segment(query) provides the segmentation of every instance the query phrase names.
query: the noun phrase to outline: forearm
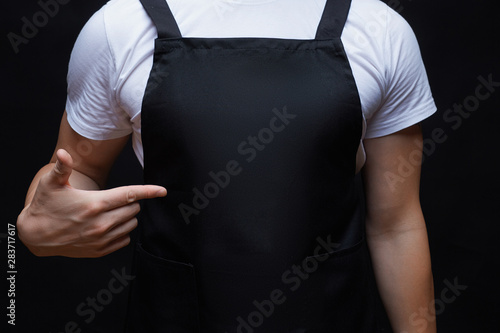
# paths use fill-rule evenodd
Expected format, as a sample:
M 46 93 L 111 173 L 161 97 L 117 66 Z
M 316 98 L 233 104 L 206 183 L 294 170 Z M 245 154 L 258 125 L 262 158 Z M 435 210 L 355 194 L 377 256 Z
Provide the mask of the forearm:
M 94 180 L 84 174 L 77 171 L 73 170 L 70 177 L 69 182 L 71 186 L 78 189 L 87 190 L 98 190 L 99 186 Z M 52 170 L 55 164 L 56 163 L 49 163 L 40 169 L 33 179 L 27 193 L 25 201 L 25 207 L 29 205 L 31 202 L 41 177 Z
M 367 227 L 367 235 L 378 287 L 392 326 L 395 333 L 407 332 L 432 333 L 436 331 L 434 304 L 434 295 L 430 256 L 427 234 L 425 223 L 421 215 L 415 214 L 416 216 L 406 217 L 406 221 L 397 223 L 387 223 L 396 227 L 386 230 Z M 375 223 L 368 221 L 368 225 L 378 225 Z M 421 316 L 424 310 L 425 316 Z

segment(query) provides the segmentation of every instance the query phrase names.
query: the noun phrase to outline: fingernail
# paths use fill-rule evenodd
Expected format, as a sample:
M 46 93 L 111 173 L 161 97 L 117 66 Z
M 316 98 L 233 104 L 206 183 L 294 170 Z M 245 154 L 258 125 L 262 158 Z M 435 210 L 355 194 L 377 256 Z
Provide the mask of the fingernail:
M 167 194 L 167 190 L 163 188 L 159 190 L 158 189 L 157 194 L 159 196 L 165 196 Z

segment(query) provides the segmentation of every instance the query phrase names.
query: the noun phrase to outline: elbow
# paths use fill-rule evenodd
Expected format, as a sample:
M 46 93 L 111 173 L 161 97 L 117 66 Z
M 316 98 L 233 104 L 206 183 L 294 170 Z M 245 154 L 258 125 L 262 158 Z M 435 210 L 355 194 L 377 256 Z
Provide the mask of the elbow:
M 400 235 L 415 231 L 425 230 L 426 228 L 425 221 L 419 204 L 418 206 L 402 207 L 395 207 L 375 212 L 368 213 L 366 220 L 366 233 L 368 238 L 392 237 L 396 235 Z

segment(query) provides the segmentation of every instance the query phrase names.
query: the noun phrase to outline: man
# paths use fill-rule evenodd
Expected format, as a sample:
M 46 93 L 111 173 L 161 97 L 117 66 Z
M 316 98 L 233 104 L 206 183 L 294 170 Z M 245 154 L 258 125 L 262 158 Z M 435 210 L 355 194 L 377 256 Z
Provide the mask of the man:
M 73 52 L 68 75 L 68 99 L 52 163 L 43 167 L 34 179 L 18 222 L 20 239 L 38 256 L 100 257 L 130 244 L 129 234 L 137 225 L 138 201 L 144 199 L 134 269 L 137 276 L 130 296 L 128 332 L 377 332 L 368 248 L 380 293 L 395 332 L 434 332 L 432 276 L 425 224 L 419 202 L 419 178 L 422 141 L 418 123 L 436 111 L 414 35 L 404 20 L 384 4 L 374 0 L 262 1 L 209 1 L 113 0 L 92 17 L 80 35 Z M 131 135 L 148 185 L 103 190 L 109 169 Z M 362 169 L 366 200 L 366 218 L 358 186 L 359 173 Z M 412 171 L 401 174 L 401 160 L 410 163 Z

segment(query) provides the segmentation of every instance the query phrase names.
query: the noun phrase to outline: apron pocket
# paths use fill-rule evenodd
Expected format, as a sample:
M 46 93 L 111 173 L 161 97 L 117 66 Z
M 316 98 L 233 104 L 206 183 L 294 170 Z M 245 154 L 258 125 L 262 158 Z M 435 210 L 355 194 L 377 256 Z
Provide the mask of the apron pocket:
M 304 319 L 304 326 L 309 328 L 308 332 L 332 332 L 333 327 L 338 332 L 354 332 L 359 333 L 374 332 L 373 299 L 372 283 L 370 273 L 369 255 L 365 240 L 363 239 L 350 247 L 340 251 L 322 254 L 305 258 L 303 265 L 304 271 L 308 272 L 307 279 L 303 282 L 304 287 L 299 288 L 295 293 L 303 297 L 302 312 Z
M 165 259 L 154 255 L 146 251 L 141 244 L 137 244 L 136 263 L 136 278 L 133 285 L 129 313 L 129 332 L 168 333 L 196 333 L 200 332 L 199 328 L 197 295 L 194 269 L 193 265 Z

